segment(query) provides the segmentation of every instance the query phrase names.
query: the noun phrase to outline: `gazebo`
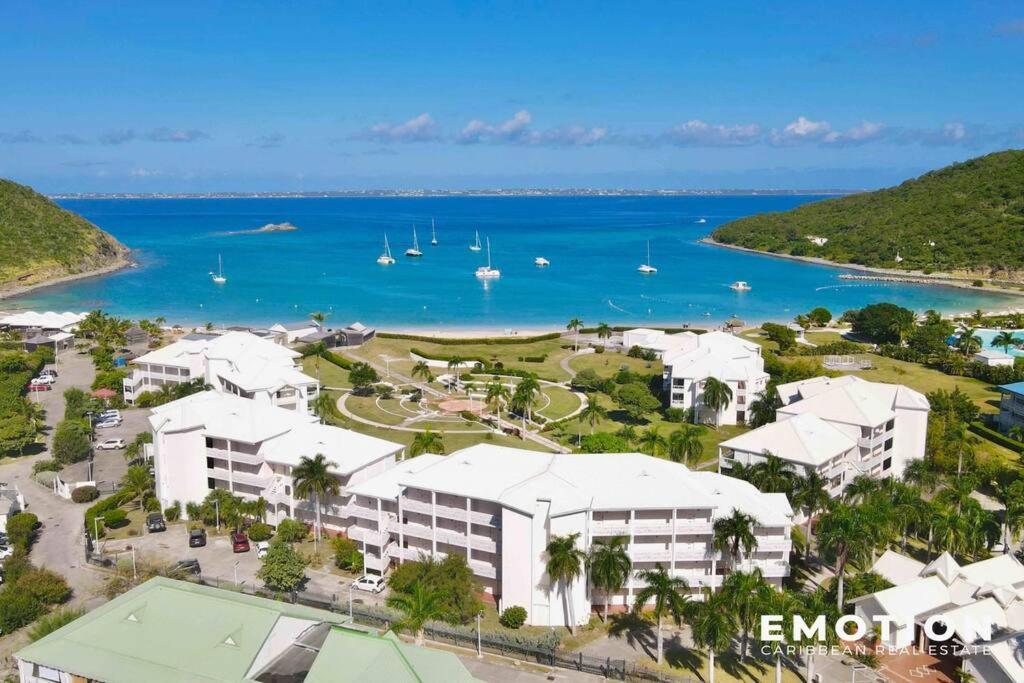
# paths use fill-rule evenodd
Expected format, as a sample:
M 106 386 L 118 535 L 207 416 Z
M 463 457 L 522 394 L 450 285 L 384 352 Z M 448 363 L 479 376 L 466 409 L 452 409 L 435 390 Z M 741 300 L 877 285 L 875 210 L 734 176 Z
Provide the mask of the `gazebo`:
M 90 393 L 90 396 L 104 401 L 108 401 L 118 396 L 118 392 L 110 389 L 105 388 L 101 388 L 94 391 Z
M 730 329 L 737 329 L 745 327 L 745 322 L 734 315 L 725 323 L 725 326 Z

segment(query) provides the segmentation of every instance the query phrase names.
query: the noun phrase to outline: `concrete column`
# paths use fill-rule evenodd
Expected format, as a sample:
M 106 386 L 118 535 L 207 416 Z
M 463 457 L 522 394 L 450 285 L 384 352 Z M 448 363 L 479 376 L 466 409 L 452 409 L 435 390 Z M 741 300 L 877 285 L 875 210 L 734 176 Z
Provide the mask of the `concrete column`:
M 472 548 L 471 544 L 472 540 L 472 531 L 471 508 L 471 500 L 467 495 L 465 508 L 466 510 L 466 527 L 467 563 L 472 560 Z
M 431 491 L 431 532 L 432 554 L 436 555 L 437 551 L 437 534 L 436 511 L 436 499 L 437 495 L 435 491 Z
M 631 509 L 629 512 L 628 522 L 629 530 L 628 545 L 630 557 L 633 557 L 635 553 L 634 538 L 635 510 Z M 629 608 L 633 601 L 633 587 L 632 582 L 633 578 L 631 575 L 630 578 L 627 589 L 627 602 L 626 607 Z
M 405 562 L 404 554 L 402 550 L 404 548 L 403 513 L 402 501 L 404 492 L 400 491 L 397 498 L 397 517 L 399 525 L 398 543 L 400 549 L 399 560 L 400 565 Z
M 232 443 L 230 439 L 225 439 L 226 443 L 228 456 L 228 471 L 229 489 L 233 495 L 234 494 L 233 471 L 232 446 L 231 448 Z
M 672 533 L 670 546 L 671 550 L 670 570 L 672 575 L 675 575 L 676 567 L 677 528 L 677 508 L 672 508 L 671 527 L 671 533 Z

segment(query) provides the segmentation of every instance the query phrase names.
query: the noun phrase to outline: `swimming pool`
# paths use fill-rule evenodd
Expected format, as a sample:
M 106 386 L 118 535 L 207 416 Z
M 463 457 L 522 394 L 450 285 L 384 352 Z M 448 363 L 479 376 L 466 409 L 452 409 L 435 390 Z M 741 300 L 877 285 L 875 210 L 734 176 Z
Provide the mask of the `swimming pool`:
M 1024 330 L 1006 330 L 984 329 L 975 329 L 975 335 L 981 339 L 983 349 L 995 348 L 1002 351 L 1002 347 L 992 347 L 992 341 L 1001 331 L 1011 331 L 1020 342 L 1024 343 Z M 1016 356 L 1024 356 L 1024 350 L 1010 347 L 1007 352 L 1011 355 Z

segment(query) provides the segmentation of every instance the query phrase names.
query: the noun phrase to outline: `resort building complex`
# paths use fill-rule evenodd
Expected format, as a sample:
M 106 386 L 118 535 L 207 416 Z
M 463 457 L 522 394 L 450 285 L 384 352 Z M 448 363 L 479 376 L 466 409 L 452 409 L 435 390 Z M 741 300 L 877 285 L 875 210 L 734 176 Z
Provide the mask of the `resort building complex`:
M 245 682 L 272 683 L 299 681 L 314 683 L 471 683 L 476 680 L 453 653 L 409 645 L 391 633 L 380 635 L 375 631 L 354 626 L 342 614 L 195 584 L 156 577 L 114 599 L 15 653 L 20 683 L 83 683 L 90 680 L 111 683 Z
M 190 334 L 175 342 L 133 359 L 133 373 L 122 381 L 126 403 L 133 404 L 141 393 L 159 391 L 164 385 L 200 381 L 219 392 L 233 394 L 267 404 L 306 413 L 319 391 L 317 380 L 304 374 L 297 366 L 298 352 L 249 332 L 231 331 L 221 334 Z
M 1000 394 L 999 412 L 997 420 L 999 428 L 1004 434 L 1015 428 L 1024 430 L 1024 382 L 1016 382 L 998 387 Z
M 882 637 L 882 644 L 894 648 L 925 647 L 931 644 L 953 645 L 942 657 L 953 660 L 950 668 L 962 668 L 978 683 L 1014 683 L 1024 680 L 1024 666 L 1020 654 L 1024 646 L 1024 565 L 1010 553 L 962 566 L 947 552 L 926 564 L 890 550 L 885 552 L 873 566 L 872 571 L 892 583 L 894 587 L 854 599 L 856 614 L 869 623 L 884 618 L 891 621 L 888 638 Z M 952 629 L 952 638 L 932 643 L 928 632 L 947 634 Z
M 779 457 L 802 475 L 809 467 L 828 480 L 831 495 L 836 496 L 857 476 L 886 477 L 901 477 L 907 461 L 924 457 L 928 417 L 931 406 L 923 395 L 903 385 L 868 382 L 852 375 L 836 378 L 821 377 L 780 385 L 776 391 L 780 406 L 776 411 L 776 421 L 723 442 L 719 446 L 719 470 L 729 469 L 737 463 L 747 466 L 763 462 L 769 454 Z
M 551 626 L 587 623 L 592 605 L 609 604 L 618 609 L 632 606 L 635 594 L 644 584 L 634 575 L 618 593 L 592 595 L 583 579 L 569 586 L 566 601 L 545 574 L 546 546 L 553 537 L 578 534 L 577 547 L 586 552 L 596 540 L 624 536 L 635 573 L 661 564 L 675 576 L 686 579 L 695 598 L 703 588 L 717 589 L 734 563 L 713 548 L 713 523 L 738 509 L 756 519 L 756 549 L 737 564 L 739 569 L 759 568 L 776 587 L 789 572 L 791 507 L 783 494 L 763 494 L 748 483 L 714 473 L 690 471 L 683 465 L 641 454 L 552 454 L 481 444 L 444 456 L 423 456 L 401 463 L 386 473 L 349 487 L 351 525 L 347 535 L 361 543 L 368 568 L 385 570 L 391 563 L 457 553 L 463 555 L 487 592 L 501 608 L 517 605 L 527 609 L 529 624 Z
M 667 337 L 679 346 L 662 353 L 664 367 L 663 384 L 669 407 L 693 411 L 693 421 L 732 425 L 746 423 L 750 403 L 767 387 L 769 376 L 765 369 L 760 345 L 726 332 L 714 331 L 698 335 L 688 331 Z M 731 392 L 728 402 L 716 411 L 707 405 L 704 392 L 707 381 L 712 378 L 726 384 Z
M 303 458 L 323 454 L 342 488 L 342 495 L 322 501 L 322 521 L 326 528 L 337 533 L 347 530 L 347 518 L 342 511 L 348 501 L 346 488 L 394 466 L 403 446 L 345 429 L 320 424 L 318 418 L 303 411 L 285 409 L 263 401 L 247 399 L 234 394 L 209 390 L 154 408 L 149 419 L 154 441 L 147 445 L 147 452 L 153 457 L 156 493 L 163 507 L 179 502 L 201 502 L 213 489 L 223 489 L 252 500 L 262 496 L 268 503 L 268 522 L 275 524 L 286 516 L 312 522 L 316 516 L 311 503 L 294 497 L 291 469 Z

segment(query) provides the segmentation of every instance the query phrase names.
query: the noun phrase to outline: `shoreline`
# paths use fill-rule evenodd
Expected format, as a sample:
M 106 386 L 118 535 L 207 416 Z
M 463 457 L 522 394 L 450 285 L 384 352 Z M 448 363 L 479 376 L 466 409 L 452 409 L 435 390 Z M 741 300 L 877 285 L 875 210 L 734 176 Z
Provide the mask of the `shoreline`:
M 983 288 L 973 287 L 971 278 L 961 278 L 947 274 L 926 274 L 920 271 L 915 271 L 865 266 L 860 264 L 842 264 L 819 257 L 803 256 L 770 252 L 719 242 L 709 234 L 697 241 L 706 245 L 759 255 L 836 268 L 889 277 L 894 283 L 919 284 L 930 286 L 944 286 L 1009 296 L 1024 297 L 1024 291 L 988 284 Z
M 0 301 L 20 296 L 39 289 L 85 279 L 107 275 L 135 265 L 137 263 L 126 256 L 118 256 L 115 262 L 101 268 L 79 273 L 72 274 L 29 285 L 16 285 L 6 288 L 0 287 Z

